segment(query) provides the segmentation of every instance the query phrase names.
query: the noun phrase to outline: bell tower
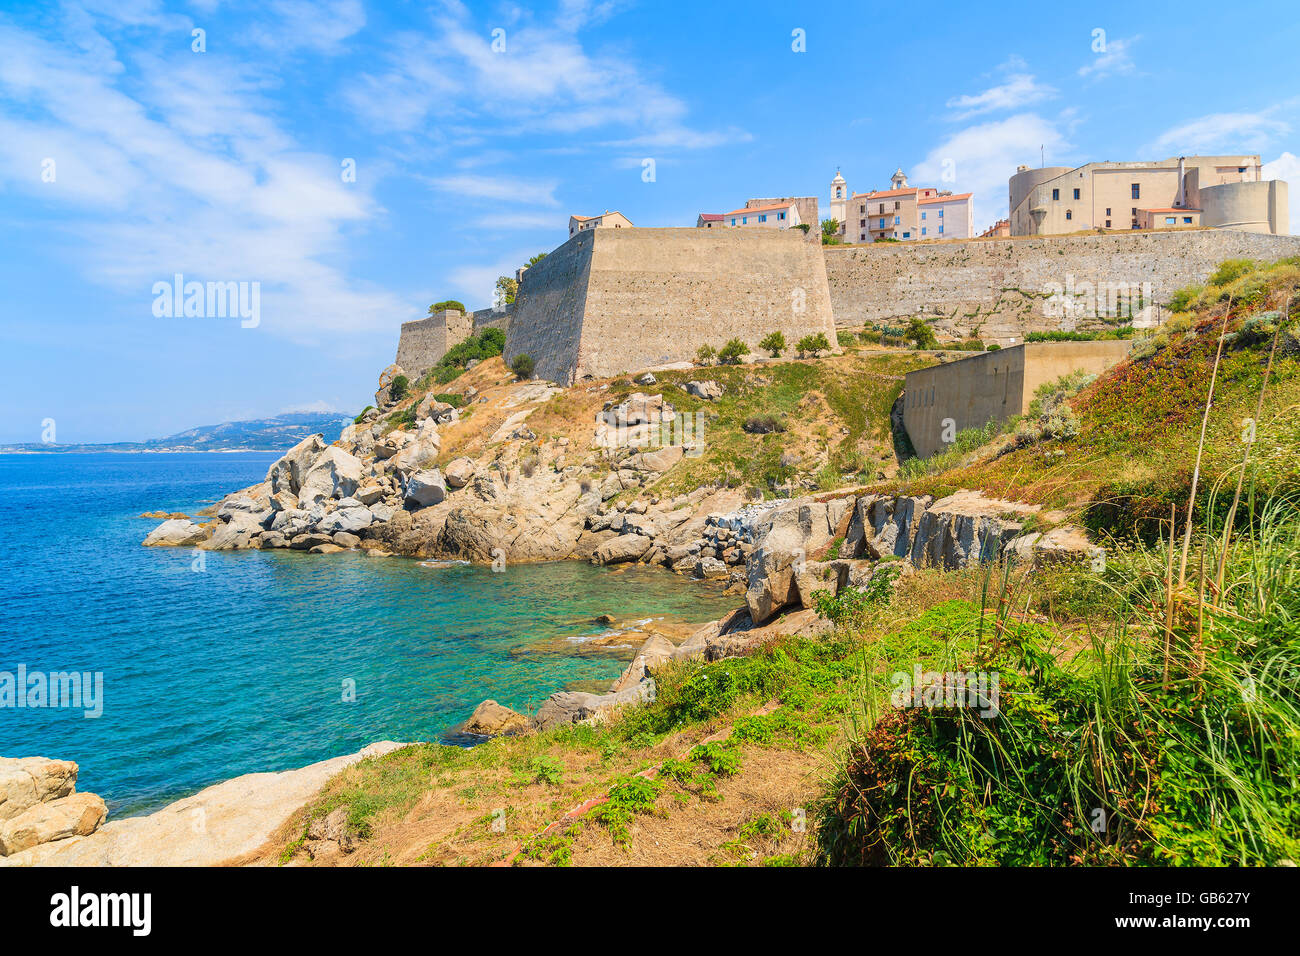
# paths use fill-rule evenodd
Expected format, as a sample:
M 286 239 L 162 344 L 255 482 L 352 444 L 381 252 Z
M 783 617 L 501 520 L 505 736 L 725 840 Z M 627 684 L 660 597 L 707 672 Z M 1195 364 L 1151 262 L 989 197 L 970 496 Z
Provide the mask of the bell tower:
M 831 182 L 830 203 L 830 217 L 840 222 L 841 232 L 843 234 L 847 217 L 847 210 L 848 192 L 846 182 L 838 168 L 835 177 Z

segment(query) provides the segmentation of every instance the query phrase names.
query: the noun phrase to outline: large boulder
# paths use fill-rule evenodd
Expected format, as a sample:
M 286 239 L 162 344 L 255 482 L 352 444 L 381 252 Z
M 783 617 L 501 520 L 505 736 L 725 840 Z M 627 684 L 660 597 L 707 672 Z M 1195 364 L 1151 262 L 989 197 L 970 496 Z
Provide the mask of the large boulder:
M 611 687 L 611 691 L 617 693 L 633 687 L 652 675 L 653 670 L 674 659 L 676 648 L 666 637 L 654 633 L 642 645 L 634 659 Z
M 582 692 L 562 691 L 552 695 L 543 703 L 536 716 L 535 723 L 538 730 L 546 730 L 559 726 L 581 722 L 599 722 L 621 708 L 651 702 L 655 699 L 656 691 L 653 679 L 648 679 L 622 691 L 600 695 Z
M 592 555 L 591 562 L 600 565 L 605 565 L 638 560 L 649 550 L 653 542 L 651 538 L 640 534 L 630 533 L 620 535 L 600 545 Z
M 652 451 L 642 452 L 631 456 L 619 467 L 624 467 L 639 471 L 645 471 L 659 473 L 667 471 L 684 458 L 684 448 L 680 445 L 671 445 Z
M 170 519 L 163 522 L 151 531 L 143 541 L 143 545 L 152 547 L 167 546 L 194 546 L 205 540 L 209 535 L 209 530 L 198 525 L 187 519 Z
M 321 434 L 315 434 L 301 441 L 270 466 L 266 478 L 271 487 L 271 493 L 286 492 L 298 496 L 304 478 L 315 461 L 327 447 Z
M 236 514 L 229 520 L 217 523 L 212 532 L 211 536 L 199 544 L 200 549 L 214 551 L 247 549 L 256 547 L 252 538 L 263 531 L 261 523 L 253 517 L 245 514 Z
M 439 455 L 441 440 L 435 423 L 431 420 L 425 420 L 415 433 L 389 461 L 388 468 L 403 474 L 420 470 L 434 463 Z
M 802 572 L 810 554 L 827 545 L 835 534 L 830 522 L 836 515 L 829 512 L 827 503 L 798 499 L 773 509 L 766 514 L 755 530 L 755 549 L 748 561 L 746 603 L 753 621 L 761 625 L 782 608 L 799 601 L 799 592 L 795 578 Z
M 468 733 L 491 736 L 523 732 L 531 728 L 531 722 L 528 717 L 501 705 L 497 701 L 489 699 L 482 702 L 475 710 L 463 728 Z
M 463 487 L 469 483 L 475 475 L 477 465 L 473 459 L 466 457 L 459 457 L 449 463 L 444 470 L 444 476 L 447 484 L 452 487 L 457 488 Z
M 336 446 L 330 446 L 321 452 L 304 475 L 298 494 L 302 506 L 308 508 L 328 499 L 340 499 L 353 495 L 361 484 L 362 464 L 359 459 Z
M 403 484 L 403 499 L 408 506 L 425 507 L 441 503 L 446 496 L 446 484 L 437 467 L 432 469 L 417 471 L 407 476 Z
M 75 762 L 49 759 L 42 757 L 0 758 L 0 821 L 11 819 L 34 805 L 69 796 L 74 790 L 79 768 Z
M 12 818 L 0 822 L 0 856 L 8 856 L 38 845 L 75 836 L 84 836 L 94 832 L 107 816 L 107 807 L 98 795 L 87 793 L 73 793 L 66 796 L 32 806 Z
M 685 390 L 692 396 L 709 401 L 715 401 L 721 398 L 724 392 L 723 387 L 715 381 L 710 380 L 700 381 L 691 380 L 685 384 Z
M 341 532 L 354 533 L 368 528 L 373 522 L 374 518 L 370 509 L 362 506 L 342 507 L 326 515 L 316 526 L 316 530 L 323 533 L 334 534 Z

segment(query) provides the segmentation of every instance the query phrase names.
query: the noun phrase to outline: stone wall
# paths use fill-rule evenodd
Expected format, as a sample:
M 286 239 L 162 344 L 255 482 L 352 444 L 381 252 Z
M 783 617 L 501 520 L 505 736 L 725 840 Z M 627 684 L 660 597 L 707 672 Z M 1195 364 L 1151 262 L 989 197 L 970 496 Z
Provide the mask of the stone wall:
M 589 377 L 606 377 L 643 368 L 691 360 L 703 343 L 719 347 L 732 338 L 741 338 L 756 352 L 759 341 L 771 331 L 781 330 L 790 344 L 806 334 L 823 332 L 835 343 L 824 260 L 819 245 L 808 244 L 799 230 L 711 230 L 687 228 L 596 229 L 576 235 L 526 272 L 507 335 L 506 362 L 523 352 L 533 357 L 538 376 L 565 384 Z
M 438 361 L 452 347 L 473 333 L 474 327 L 471 317 L 457 310 L 443 310 L 424 319 L 402 323 L 396 359 L 396 363 L 413 382 Z
M 1033 343 L 992 351 L 908 373 L 905 380 L 903 420 L 908 435 L 918 455 L 924 458 L 943 450 L 956 432 L 1026 413 L 1038 387 L 1077 370 L 1099 375 L 1125 358 L 1133 344 L 1125 339 L 1081 342 Z
M 1063 321 L 1053 290 L 1072 288 L 1081 301 L 1088 287 L 1112 301 L 1118 296 L 1135 304 L 1140 294 L 1143 306 L 1165 302 L 1176 289 L 1204 280 L 1222 260 L 1239 257 L 1271 260 L 1300 253 L 1300 237 L 1263 235 L 1224 230 L 1190 231 L 996 239 L 933 243 L 882 243 L 824 248 L 834 318 L 838 327 L 858 327 L 867 322 L 902 327 L 913 314 L 929 318 L 940 337 L 963 338 L 973 333 L 1002 345 L 1023 341 L 1024 332 L 1062 329 Z M 1076 315 L 1067 324 L 1080 330 L 1102 329 L 1118 321 L 1103 305 L 1101 314 Z

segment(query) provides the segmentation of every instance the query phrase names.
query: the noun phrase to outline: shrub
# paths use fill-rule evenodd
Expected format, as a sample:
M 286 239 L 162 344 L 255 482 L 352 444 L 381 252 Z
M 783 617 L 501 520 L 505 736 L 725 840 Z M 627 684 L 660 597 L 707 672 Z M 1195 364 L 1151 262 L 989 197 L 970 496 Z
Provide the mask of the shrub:
M 513 360 L 511 364 L 511 370 L 519 379 L 524 380 L 532 378 L 535 370 L 535 364 L 531 356 L 526 353 L 520 353 Z
M 779 357 L 782 352 L 788 347 L 783 333 L 779 331 L 773 331 L 760 341 L 759 347 L 769 352 L 774 357 Z
M 743 430 L 752 434 L 765 434 L 785 431 L 785 427 L 773 414 L 763 416 L 752 416 L 745 421 L 742 426 Z
M 815 356 L 821 352 L 831 350 L 830 342 L 824 333 L 819 332 L 814 334 L 802 337 L 796 344 L 796 350 L 800 356 L 809 355 Z
M 853 334 L 847 331 L 839 330 L 837 333 L 837 341 L 841 348 L 847 348 L 852 346 L 856 343 Z
M 992 343 L 987 346 L 986 351 L 993 351 L 1000 350 L 1001 346 L 997 343 Z
M 881 332 L 873 329 L 863 329 L 858 334 L 858 338 L 865 343 L 880 343 L 883 337 Z
M 1167 305 L 1170 310 L 1176 312 L 1185 312 L 1191 309 L 1205 289 L 1202 285 L 1197 284 L 1177 290 L 1173 293 Z
M 750 349 L 744 342 L 737 338 L 733 338 L 726 343 L 718 353 L 719 361 L 723 364 L 738 364 L 742 356 L 746 355 L 750 353 Z
M 1240 258 L 1226 260 L 1219 265 L 1208 279 L 1210 286 L 1225 286 L 1255 269 L 1255 264 L 1251 259 Z
M 937 339 L 932 329 L 918 316 L 913 316 L 909 322 L 904 334 L 904 339 L 914 344 L 915 349 L 934 349 L 938 347 Z
M 467 311 L 464 305 L 460 302 L 456 300 L 445 300 L 432 304 L 429 308 L 430 314 L 446 310 L 455 310 L 463 313 Z
M 486 358 L 503 353 L 506 337 L 504 331 L 498 328 L 486 328 L 478 337 L 481 350 Z
M 367 412 L 371 411 L 374 406 L 368 404 L 353 420 L 353 424 L 360 424 L 364 418 Z
M 403 374 L 396 375 L 390 384 L 389 392 L 391 400 L 396 401 L 400 401 L 408 395 L 410 385 L 408 377 Z
M 696 363 L 702 365 L 712 365 L 717 357 L 718 352 L 713 346 L 705 344 L 699 347 L 696 353 Z

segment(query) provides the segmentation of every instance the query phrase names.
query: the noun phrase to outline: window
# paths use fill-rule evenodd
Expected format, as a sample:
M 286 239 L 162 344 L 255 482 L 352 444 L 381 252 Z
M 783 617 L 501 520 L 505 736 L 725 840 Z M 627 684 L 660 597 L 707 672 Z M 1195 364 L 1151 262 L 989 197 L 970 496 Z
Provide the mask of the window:
M 923 221 L 927 219 L 927 213 L 923 210 L 920 217 Z
M 867 224 L 867 220 L 863 219 L 861 220 L 860 221 L 860 228 L 865 228 Z
M 921 231 L 921 235 L 924 236 L 927 234 L 927 228 L 922 226 Z
M 763 214 L 759 216 L 759 221 L 762 222 L 766 222 L 767 220 L 767 214 Z
M 1060 192 L 1059 188 L 1054 188 L 1052 191 L 1052 200 L 1059 200 L 1060 196 L 1059 194 Z
M 901 208 L 901 202 L 899 201 L 895 201 L 894 205 L 894 209 L 896 210 L 900 210 Z
M 911 237 L 911 236 L 910 232 L 904 232 L 902 238 L 907 239 Z
M 865 241 L 867 237 L 866 233 L 864 232 L 865 233 L 861 233 L 860 238 L 861 240 Z
M 785 220 L 786 218 L 786 213 L 782 212 L 778 214 L 778 220 Z
M 1080 199 L 1080 188 L 1073 188 L 1073 197 L 1076 201 Z
M 1107 228 L 1111 228 L 1112 224 L 1112 221 L 1108 218 L 1105 222 L 1106 229 Z
M 1184 216 L 1183 219 L 1184 224 L 1190 224 L 1194 221 L 1191 216 Z
M 894 223 L 893 223 L 895 226 L 900 225 L 900 217 L 898 216 L 894 216 Z
M 1065 216 L 1065 220 L 1072 220 L 1072 210 L 1067 209 Z
M 865 213 L 865 204 L 861 204 L 860 207 L 860 213 Z
M 1246 167 L 1238 167 L 1238 173 L 1243 175 L 1246 171 Z
M 836 187 L 836 198 L 842 198 L 842 187 Z
M 744 224 L 747 224 L 747 217 L 742 217 L 741 221 L 743 225 Z
M 943 218 L 944 214 L 944 210 L 940 209 L 938 212 L 938 216 L 939 218 Z
M 944 234 L 944 227 L 941 223 L 938 230 L 940 235 Z
M 885 219 L 881 218 L 879 221 L 879 228 L 884 230 L 885 226 Z
M 1140 199 L 1140 183 L 1132 183 L 1131 186 L 1131 198 L 1136 199 Z
M 1110 216 L 1112 215 L 1110 206 L 1109 208 L 1108 206 L 1105 211 L 1106 216 Z
M 1166 216 L 1165 219 L 1165 223 L 1169 225 L 1175 225 L 1177 222 L 1177 217 L 1173 216 Z
M 879 213 L 884 215 L 885 211 L 885 205 L 883 202 L 879 204 Z
M 736 217 L 732 217 L 730 225 L 734 226 L 737 224 Z
M 1136 207 L 1132 207 L 1131 210 L 1131 214 L 1132 216 L 1136 216 L 1138 211 Z

